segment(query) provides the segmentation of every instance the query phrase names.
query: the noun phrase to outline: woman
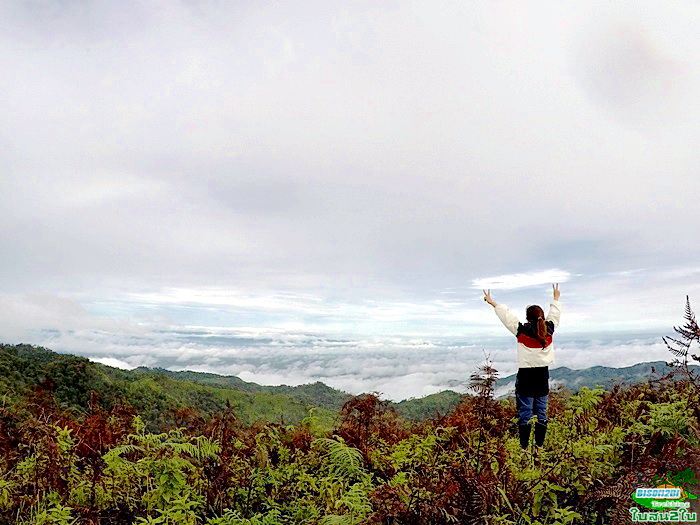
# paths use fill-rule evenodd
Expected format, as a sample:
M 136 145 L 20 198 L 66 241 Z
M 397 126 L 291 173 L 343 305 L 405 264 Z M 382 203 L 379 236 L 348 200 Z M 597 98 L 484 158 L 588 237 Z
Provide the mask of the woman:
M 558 283 L 553 286 L 553 297 L 546 319 L 541 306 L 531 305 L 526 308 L 526 323 L 520 323 L 517 318 L 507 307 L 492 300 L 490 293 L 484 290 L 484 300 L 493 306 L 497 315 L 509 331 L 517 337 L 517 356 L 518 372 L 516 378 L 515 393 L 518 417 L 520 444 L 523 449 L 527 448 L 531 431 L 531 419 L 534 413 L 538 419 L 535 425 L 535 445 L 542 446 L 546 434 L 547 424 L 547 403 L 549 391 L 549 366 L 554 363 L 554 351 L 552 343 L 552 335 L 559 324 L 561 308 Z

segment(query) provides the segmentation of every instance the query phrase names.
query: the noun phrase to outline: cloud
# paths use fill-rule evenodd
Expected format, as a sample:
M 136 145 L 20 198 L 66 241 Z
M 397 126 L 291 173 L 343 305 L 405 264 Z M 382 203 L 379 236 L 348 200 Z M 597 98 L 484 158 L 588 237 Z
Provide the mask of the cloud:
M 105 330 L 111 333 L 139 334 L 144 330 L 137 324 L 124 319 L 102 318 L 92 315 L 85 308 L 80 298 L 74 294 L 61 294 L 45 292 L 46 293 L 0 294 L 0 338 L 7 342 L 20 341 L 38 331 L 49 330 L 51 334 L 63 331 L 92 331 Z
M 700 90 L 700 9 L 693 4 L 562 2 L 546 6 L 434 2 L 266 5 L 175 1 L 156 4 L 128 1 L 117 3 L 0 3 L 7 29 L 0 37 L 2 147 L 0 151 L 0 244 L 0 337 L 8 341 L 41 340 L 88 355 L 122 360 L 130 366 L 152 363 L 218 367 L 243 354 L 259 360 L 276 358 L 267 346 L 312 355 L 343 350 L 363 355 L 414 347 L 411 337 L 429 342 L 418 349 L 427 355 L 459 345 L 438 346 L 439 337 L 496 339 L 503 329 L 481 299 L 480 288 L 491 288 L 516 311 L 550 298 L 549 282 L 562 282 L 562 334 L 628 330 L 630 334 L 670 328 L 681 320 L 684 295 L 697 293 L 698 151 L 700 117 L 694 95 Z M 417 391 L 435 387 L 444 380 L 403 367 Z M 240 370 L 271 378 L 282 374 L 250 363 Z M 208 335 L 172 335 L 196 326 Z M 368 376 L 365 386 L 381 385 L 381 380 Z
M 492 277 L 473 279 L 472 288 L 479 289 L 511 289 L 535 286 L 548 283 L 565 282 L 569 280 L 570 276 L 569 272 L 556 269 L 552 269 L 543 271 L 527 273 L 508 274 Z
M 530 268 L 559 267 L 575 274 L 599 263 L 626 268 L 642 256 L 658 265 L 672 243 L 664 232 L 691 233 L 695 209 L 684 185 L 694 185 L 691 119 L 673 117 L 685 127 L 676 137 L 649 127 L 636 134 L 608 120 L 608 112 L 585 86 L 602 84 L 624 92 L 626 83 L 668 77 L 665 64 L 685 62 L 682 69 L 692 72 L 700 57 L 693 50 L 694 33 L 682 33 L 683 48 L 667 36 L 693 22 L 697 10 L 679 7 L 658 20 L 633 12 L 563 2 L 555 8 L 503 10 L 502 6 L 363 3 L 348 10 L 334 5 L 314 6 L 314 18 L 301 3 L 279 9 L 171 2 L 167 8 L 127 2 L 115 7 L 99 3 L 84 12 L 64 4 L 49 13 L 24 4 L 0 6 L 13 29 L 3 35 L 3 128 L 14 130 L 0 159 L 9 170 L 0 185 L 5 218 L 0 234 L 7 253 L 2 262 L 2 286 L 50 286 L 58 277 L 71 284 L 108 277 L 140 288 L 156 279 L 167 287 L 252 284 L 272 288 L 294 283 L 312 293 L 426 293 L 480 276 L 522 273 Z M 570 250 L 547 250 L 572 239 L 619 246 L 612 259 L 570 257 Z M 639 72 L 594 66 L 620 49 L 641 49 Z M 690 74 L 673 80 L 693 92 L 698 80 Z M 579 48 L 590 44 L 593 66 L 580 59 Z M 687 109 L 681 91 L 662 94 Z M 637 31 L 617 33 L 621 16 Z M 668 13 L 650 2 L 649 11 Z
M 106 365 L 112 367 L 128 370 L 135 368 L 135 367 L 124 361 L 118 359 L 106 357 L 87 357 L 92 361 Z
M 601 27 L 594 28 L 587 40 L 586 50 L 582 52 L 587 89 L 593 99 L 600 103 L 621 119 L 636 125 L 663 124 L 676 121 L 690 104 L 692 94 L 688 89 L 692 83 L 688 57 L 692 50 L 679 48 L 678 44 L 673 42 L 679 33 L 690 30 L 689 20 L 684 19 L 684 12 L 671 10 L 667 12 L 666 24 L 651 24 L 637 14 L 627 13 L 626 18 L 614 17 Z
M 488 357 L 502 378 L 516 372 L 515 342 L 509 334 L 496 337 L 467 336 L 457 337 L 438 336 L 424 337 L 391 336 L 357 337 L 330 337 L 314 333 L 214 328 L 200 328 L 185 330 L 152 330 L 137 336 L 125 336 L 123 332 L 87 331 L 36 333 L 27 341 L 50 347 L 57 351 L 78 354 L 108 365 L 128 369 L 138 366 L 155 366 L 173 370 L 190 370 L 237 376 L 244 380 L 270 385 L 298 385 L 319 381 L 354 394 L 379 390 L 384 397 L 396 400 L 422 396 L 447 389 L 466 393 L 470 374 Z M 659 333 L 639 334 L 602 332 L 576 335 L 561 333 L 555 341 L 556 366 L 566 366 L 573 369 L 586 368 L 593 365 L 622 366 L 653 360 L 667 360 L 668 352 Z

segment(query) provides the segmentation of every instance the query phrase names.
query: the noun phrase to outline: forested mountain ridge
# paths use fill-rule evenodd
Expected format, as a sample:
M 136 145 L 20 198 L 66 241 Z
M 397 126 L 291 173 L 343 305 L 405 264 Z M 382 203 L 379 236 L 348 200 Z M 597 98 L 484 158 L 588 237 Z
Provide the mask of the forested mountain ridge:
M 633 384 L 660 378 L 668 373 L 673 369 L 664 361 L 653 361 L 640 363 L 625 367 L 615 368 L 617 367 L 595 366 L 583 369 L 571 369 L 567 367 L 561 367 L 550 369 L 550 381 L 553 386 L 559 385 L 574 391 L 584 386 L 590 387 L 601 386 L 606 389 L 618 384 Z M 497 383 L 498 387 L 505 387 L 510 383 L 514 384 L 517 374 L 512 374 L 498 379 Z M 700 366 L 690 365 L 690 369 L 700 373 Z
M 80 413 L 86 410 L 92 396 L 96 393 L 100 404 L 107 409 L 121 402 L 132 406 L 151 428 L 159 428 L 169 422 L 174 423 L 178 417 L 178 411 L 192 409 L 204 417 L 230 406 L 241 421 L 249 424 L 257 420 L 288 423 L 296 423 L 307 416 L 310 405 L 318 408 L 318 415 L 329 425 L 345 399 L 349 399 L 351 395 L 338 392 L 330 403 L 325 385 L 309 385 L 277 389 L 244 382 L 237 378 L 223 378 L 217 381 L 208 381 L 208 374 L 201 374 L 198 382 L 187 378 L 190 372 L 176 373 L 158 369 L 139 369 L 127 371 L 93 362 L 86 358 L 56 353 L 46 348 L 29 345 L 2 345 L 0 347 L 0 392 L 12 399 L 19 399 L 36 390 L 50 392 L 61 407 Z M 318 391 L 319 402 L 313 397 Z
M 324 406 L 337 409 L 352 396 L 349 393 L 332 388 L 319 381 L 296 386 L 283 385 L 277 386 L 269 386 L 245 381 L 236 376 L 222 375 L 210 373 L 187 371 L 172 371 L 160 368 L 139 367 L 131 371 L 135 374 L 152 375 L 163 375 L 178 380 L 190 381 L 210 386 L 235 389 L 248 392 L 266 392 L 291 396 L 304 402 L 318 406 Z
M 101 403 L 108 407 L 120 400 L 128 403 L 152 426 L 160 426 L 179 409 L 193 408 L 205 416 L 230 405 L 244 422 L 251 423 L 256 420 L 297 423 L 307 415 L 310 407 L 318 407 L 317 414 L 329 425 L 344 403 L 353 397 L 349 394 L 318 382 L 296 386 L 267 386 L 245 381 L 237 377 L 188 371 L 170 371 L 165 369 L 141 367 L 128 371 L 96 363 L 82 357 L 56 353 L 47 348 L 23 344 L 4 345 L 0 346 L 0 390 L 4 395 L 21 396 L 37 388 L 51 390 L 61 405 L 79 412 L 86 410 L 91 391 L 99 392 Z M 618 368 L 598 366 L 581 370 L 560 367 L 549 371 L 553 386 L 559 385 L 574 391 L 584 386 L 610 388 L 616 383 L 632 384 L 653 379 L 652 368 L 657 378 L 670 370 L 664 361 L 659 361 Z M 404 417 L 415 420 L 439 417 L 453 410 L 465 394 L 448 389 L 438 393 L 387 404 Z M 515 374 L 500 378 L 496 384 L 496 395 L 507 396 L 515 379 Z

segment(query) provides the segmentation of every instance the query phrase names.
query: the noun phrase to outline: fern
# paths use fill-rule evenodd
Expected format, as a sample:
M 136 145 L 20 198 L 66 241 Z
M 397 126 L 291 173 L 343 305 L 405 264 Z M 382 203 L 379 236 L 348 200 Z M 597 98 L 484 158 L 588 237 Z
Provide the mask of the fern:
M 11 508 L 12 498 L 12 492 L 15 487 L 13 482 L 6 480 L 0 479 L 0 511 L 4 511 Z
M 573 422 L 579 430 L 585 433 L 592 432 L 597 425 L 597 421 L 594 409 L 599 405 L 603 398 L 604 390 L 599 386 L 593 389 L 584 386 L 575 394 L 571 396 L 569 404 Z
M 115 460 L 125 454 L 130 454 L 137 451 L 144 451 L 141 447 L 131 444 L 122 444 L 114 447 L 102 456 L 105 461 L 111 461 Z
M 372 511 L 372 507 L 366 495 L 363 491 L 348 492 L 347 494 L 337 501 L 337 505 L 343 504 L 351 509 L 346 513 L 341 515 L 337 514 L 330 514 L 323 517 L 318 525 L 356 525 L 363 522 L 368 514 Z
M 283 525 L 282 517 L 280 511 L 274 509 L 264 514 L 257 514 L 250 518 L 245 518 L 237 511 L 227 509 L 223 516 L 211 518 L 205 523 L 208 525 Z
M 317 407 L 310 407 L 307 416 L 302 419 L 302 425 L 306 426 L 313 435 L 319 437 L 323 436 L 326 433 L 321 422 L 321 418 L 317 415 L 318 409 Z
M 482 465 L 482 449 L 485 439 L 484 425 L 485 419 L 489 411 L 489 406 L 492 405 L 495 386 L 498 376 L 498 372 L 492 365 L 491 356 L 487 354 L 485 363 L 478 366 L 477 371 L 470 376 L 470 384 L 469 388 L 477 393 L 479 405 L 480 420 L 479 423 L 479 435 L 476 454 L 476 460 L 475 471 L 480 472 Z
M 668 437 L 678 434 L 692 438 L 692 433 L 690 429 L 693 419 L 686 400 L 673 403 L 662 403 L 651 406 L 649 421 L 649 425 L 654 428 L 659 430 L 663 436 Z
M 316 438 L 313 442 L 313 444 L 325 450 L 323 457 L 328 463 L 328 467 L 332 475 L 348 479 L 354 479 L 365 472 L 363 465 L 363 458 L 361 453 L 358 449 L 349 446 L 343 442 L 329 438 Z
M 71 512 L 73 509 L 69 507 L 57 504 L 49 508 L 40 511 L 35 514 L 33 520 L 31 521 L 31 525 L 72 525 L 77 522 L 77 518 L 73 518 Z
M 498 371 L 492 366 L 490 358 L 487 356 L 486 362 L 478 366 L 476 371 L 470 375 L 469 389 L 474 391 L 481 399 L 489 399 L 493 398 L 494 391 L 498 376 Z
M 338 504 L 346 506 L 350 510 L 352 514 L 364 517 L 367 514 L 373 510 L 367 494 L 368 489 L 370 488 L 367 483 L 354 483 L 347 492 L 339 499 Z
M 693 343 L 700 343 L 700 329 L 689 301 L 689 296 L 686 296 L 686 301 L 684 317 L 686 323 L 681 327 L 672 327 L 680 335 L 680 339 L 669 337 L 661 337 L 669 350 L 676 357 L 668 365 L 682 372 L 695 389 L 700 393 L 700 386 L 698 383 L 698 379 L 695 374 L 689 367 L 689 359 L 691 358 L 700 363 L 700 356 L 695 354 L 690 354 L 690 349 Z
M 194 438 L 195 443 L 185 442 L 186 443 L 167 442 L 163 445 L 171 448 L 178 454 L 186 454 L 198 461 L 202 461 L 204 459 L 217 456 L 221 451 L 221 446 L 219 442 L 211 440 L 203 436 L 198 436 Z

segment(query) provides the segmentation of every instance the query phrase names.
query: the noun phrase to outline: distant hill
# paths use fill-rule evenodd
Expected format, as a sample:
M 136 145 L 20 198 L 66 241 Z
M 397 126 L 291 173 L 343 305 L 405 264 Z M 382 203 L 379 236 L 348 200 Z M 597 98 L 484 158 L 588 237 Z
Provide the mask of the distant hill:
M 559 385 L 574 391 L 584 386 L 593 387 L 599 385 L 607 389 L 611 388 L 616 384 L 632 384 L 647 381 L 651 378 L 658 378 L 667 374 L 670 370 L 665 361 L 656 361 L 635 364 L 631 366 L 618 368 L 612 367 L 598 366 L 577 370 L 566 367 L 559 367 L 550 370 L 550 383 L 553 388 Z M 509 391 L 514 391 L 516 374 L 498 379 L 496 390 L 498 395 L 508 395 Z M 694 370 L 700 373 L 700 366 L 690 366 Z
M 611 389 L 615 384 L 630 385 L 658 378 L 667 374 L 671 369 L 663 360 L 653 362 L 639 363 L 631 366 L 618 368 L 612 367 L 598 366 L 577 370 L 566 367 L 561 367 L 550 370 L 550 384 L 552 388 L 563 387 L 574 392 L 585 386 L 591 388 L 601 386 L 606 389 Z M 459 402 L 460 394 L 451 390 L 446 390 L 422 398 L 403 401 L 395 405 L 398 411 L 405 416 L 413 419 L 422 419 L 451 411 Z M 495 390 L 495 397 L 502 399 L 514 394 L 516 374 L 512 374 L 498 379 Z M 690 369 L 700 374 L 700 366 L 692 365 Z
M 268 387 L 246 382 L 237 377 L 142 368 L 127 371 L 93 362 L 86 358 L 56 353 L 46 348 L 21 344 L 17 345 L 0 345 L 0 392 L 12 398 L 19 398 L 39 388 L 51 391 L 61 407 L 80 413 L 87 409 L 91 391 L 99 392 L 101 404 L 108 407 L 122 401 L 134 406 L 152 430 L 175 422 L 175 410 L 192 407 L 205 417 L 230 405 L 241 422 L 250 424 L 257 420 L 297 425 L 307 415 L 310 407 L 318 407 L 317 414 L 326 425 L 332 424 L 340 407 L 351 395 L 318 383 L 296 387 Z
M 190 381 L 215 387 L 227 388 L 249 392 L 263 392 L 279 394 L 290 396 L 302 402 L 316 406 L 322 406 L 339 409 L 353 395 L 330 387 L 319 381 L 312 383 L 296 386 L 283 385 L 279 386 L 268 386 L 242 380 L 236 376 L 225 376 L 216 374 L 187 371 L 171 371 L 160 368 L 139 367 L 130 372 L 140 375 L 163 375 L 177 380 Z
M 51 391 L 62 407 L 83 413 L 87 408 L 91 390 L 99 392 L 103 405 L 110 406 L 122 400 L 135 407 L 152 429 L 174 422 L 174 410 L 191 407 L 206 416 L 230 405 L 240 420 L 248 425 L 257 420 L 296 424 L 306 417 L 311 406 L 318 408 L 317 414 L 325 425 L 332 425 L 340 408 L 352 395 L 318 382 L 297 386 L 267 386 L 245 381 L 235 376 L 224 376 L 216 374 L 142 367 L 127 371 L 92 362 L 86 358 L 56 353 L 46 348 L 29 345 L 0 345 L 0 392 L 11 397 L 20 397 L 40 387 Z M 575 391 L 584 386 L 609 388 L 616 383 L 631 384 L 649 380 L 653 366 L 657 377 L 670 370 L 662 360 L 620 368 L 597 366 L 581 370 L 560 367 L 550 371 L 552 386 L 559 385 Z M 445 415 L 455 408 L 464 394 L 448 390 L 422 397 L 387 403 L 408 419 L 418 420 Z M 511 396 L 515 380 L 514 374 L 499 379 L 496 386 L 496 397 Z
M 413 398 L 395 403 L 390 403 L 397 411 L 401 416 L 414 420 L 423 420 L 429 418 L 439 417 L 450 413 L 459 403 L 464 395 L 450 390 L 446 390 L 432 394 L 419 398 Z
M 577 370 L 566 367 L 561 367 L 550 370 L 550 384 L 552 388 L 563 387 L 575 392 L 585 386 L 591 388 L 601 386 L 606 389 L 611 389 L 615 384 L 630 385 L 646 381 L 664 376 L 671 370 L 664 361 L 654 361 L 618 368 L 612 367 L 598 366 Z M 406 417 L 413 419 L 423 419 L 451 411 L 459 402 L 461 395 L 451 390 L 445 390 L 423 398 L 406 400 L 395 404 L 398 411 Z M 516 374 L 512 374 L 498 379 L 495 390 L 495 397 L 502 399 L 514 394 Z M 700 366 L 693 365 L 688 367 L 700 375 Z

